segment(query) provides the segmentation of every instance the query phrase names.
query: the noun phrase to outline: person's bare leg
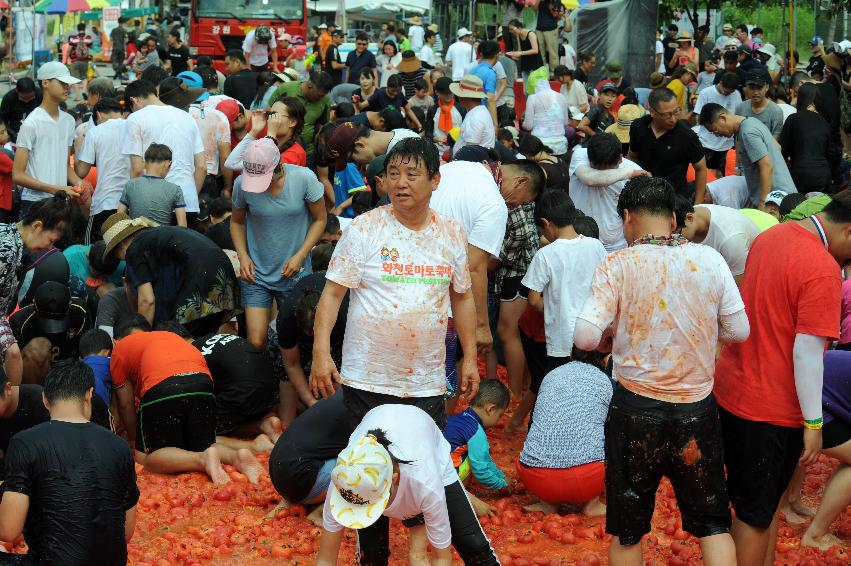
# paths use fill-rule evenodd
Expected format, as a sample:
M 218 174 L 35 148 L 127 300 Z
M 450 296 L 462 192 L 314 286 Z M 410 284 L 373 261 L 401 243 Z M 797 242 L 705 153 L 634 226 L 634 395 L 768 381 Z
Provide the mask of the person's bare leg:
M 522 398 L 523 382 L 526 363 L 525 354 L 520 340 L 519 319 L 526 307 L 528 301 L 519 298 L 509 302 L 500 302 L 500 312 L 497 332 L 503 347 L 510 390 L 517 397 Z
M 21 351 L 17 343 L 13 344 L 7 349 L 3 359 L 3 366 L 9 382 L 11 385 L 16 386 L 21 384 L 23 373 L 23 361 Z
M 761 529 L 750 525 L 734 517 L 732 521 L 731 534 L 735 544 L 737 565 L 742 566 L 762 566 L 766 555 L 766 550 L 770 533 L 768 529 Z
M 42 385 L 51 365 L 51 351 L 52 347 L 50 341 L 45 338 L 38 337 L 33 339 L 28 343 L 24 347 L 21 351 L 22 365 L 22 376 L 21 383 L 26 384 L 35 384 Z
M 167 474 L 176 474 L 190 472 L 205 472 L 215 484 L 224 484 L 231 480 L 222 467 L 222 463 L 219 446 L 215 444 L 203 452 L 193 452 L 178 448 L 172 447 L 161 448 L 147 455 L 144 463 L 146 470 L 156 473 Z
M 825 551 L 835 544 L 841 544 L 840 540 L 829 532 L 830 525 L 835 519 L 851 502 L 851 440 L 838 447 L 823 451 L 830 456 L 840 460 L 840 464 L 834 471 L 826 486 L 821 503 L 813 520 L 801 540 L 801 545 L 817 547 Z
M 314 525 L 319 527 L 323 527 L 323 515 L 324 505 L 320 504 L 315 506 L 311 512 L 307 515 L 306 519 Z M 323 499 L 324 502 L 324 496 Z
M 771 524 L 768 530 L 768 539 L 766 545 L 766 549 L 763 561 L 763 566 L 773 566 L 775 559 L 775 546 L 777 541 L 779 528 L 780 512 L 776 511 Z
M 784 513 L 786 519 L 789 524 L 803 524 L 807 522 L 809 517 L 815 516 L 815 511 L 802 503 L 801 498 L 801 492 L 806 473 L 806 469 L 799 464 L 795 471 L 788 487 L 781 501 L 780 511 Z
M 609 563 L 613 565 L 624 566 L 643 566 L 643 557 L 642 546 L 640 542 L 636 544 L 627 546 L 621 545 L 619 537 L 615 536 L 611 539 L 609 550 Z
M 496 379 L 497 377 L 498 356 L 494 350 L 492 350 L 485 355 L 486 375 L 485 379 Z
M 549 503 L 542 501 L 537 501 L 537 502 L 522 506 L 525 511 L 530 513 L 538 511 L 542 512 L 546 514 L 556 513 L 558 510 L 558 506 L 554 504 Z
M 409 543 L 408 562 L 409 566 L 420 566 L 430 563 L 427 552 L 428 546 L 428 541 L 425 529 L 425 525 L 418 525 L 409 528 Z
M 259 428 L 262 434 L 266 435 L 274 444 L 283 432 L 283 424 L 280 418 L 274 415 L 268 415 L 260 421 Z
M 268 338 L 271 309 L 260 307 L 245 307 L 246 327 L 246 332 L 247 338 L 252 345 L 261 350 L 265 351 Z
M 523 430 L 525 418 L 530 414 L 534 406 L 536 399 L 536 395 L 530 391 L 526 391 L 521 400 L 518 406 L 514 411 L 509 421 L 504 427 L 506 432 L 517 432 Z
M 703 557 L 703 562 L 705 566 L 736 566 L 736 548 L 734 544 L 733 539 L 729 533 L 722 534 L 714 535 L 700 538 L 699 540 Z
M 264 434 L 260 434 L 253 440 L 249 440 L 224 436 L 216 436 L 216 443 L 223 445 L 235 450 L 246 449 L 255 454 L 270 454 L 275 445 L 268 436 Z
M 582 514 L 588 517 L 596 517 L 605 515 L 607 507 L 605 503 L 603 503 L 599 495 L 583 505 Z
M 222 463 L 234 466 L 240 472 L 245 475 L 250 483 L 257 483 L 260 476 L 265 473 L 264 469 L 259 463 L 252 452 L 247 449 L 235 449 L 217 443 L 213 446 L 217 447 Z
M 279 382 L 279 399 L 278 412 L 279 420 L 283 428 L 288 427 L 295 419 L 297 415 L 298 399 L 298 395 L 293 385 L 288 381 Z

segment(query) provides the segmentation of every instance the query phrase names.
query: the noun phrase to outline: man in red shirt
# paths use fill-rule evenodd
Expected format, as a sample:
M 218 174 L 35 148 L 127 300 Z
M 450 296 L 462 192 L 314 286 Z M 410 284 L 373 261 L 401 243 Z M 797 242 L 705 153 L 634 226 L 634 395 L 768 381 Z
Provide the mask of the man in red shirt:
M 215 484 L 227 483 L 230 479 L 221 464 L 232 464 L 254 484 L 263 470 L 249 449 L 235 450 L 216 441 L 216 405 L 210 372 L 200 351 L 178 334 L 164 331 L 150 332 L 145 320 L 136 317 L 131 321 L 115 329 L 116 344 L 112 352 L 110 370 L 119 408 L 119 414 L 131 446 L 135 451 L 135 459 L 151 472 L 166 474 L 193 472 L 206 472 Z
M 827 340 L 836 339 L 839 334 L 841 280 L 839 267 L 851 259 L 851 189 L 837 194 L 823 211 L 812 217 L 779 225 L 757 237 L 750 250 L 741 290 L 751 327 L 750 338 L 745 343 L 726 345 L 717 364 L 714 392 L 718 402 L 722 425 L 729 497 L 736 511 L 732 529 L 739 566 L 761 566 L 767 557 L 773 562 L 774 543 L 770 539 L 778 504 L 798 463 L 807 466 L 815 461 L 821 448 L 823 351 Z

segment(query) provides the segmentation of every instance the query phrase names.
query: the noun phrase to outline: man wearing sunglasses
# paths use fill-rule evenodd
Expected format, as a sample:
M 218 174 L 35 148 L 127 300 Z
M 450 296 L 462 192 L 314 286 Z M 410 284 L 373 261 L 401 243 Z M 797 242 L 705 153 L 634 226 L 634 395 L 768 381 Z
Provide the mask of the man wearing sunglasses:
M 649 114 L 632 122 L 630 129 L 630 145 L 628 158 L 653 176 L 666 179 L 674 188 L 676 193 L 684 197 L 697 203 L 702 203 L 705 190 L 707 168 L 703 148 L 697 135 L 682 118 L 675 93 L 666 88 L 658 88 L 651 91 L 648 97 Z M 690 164 L 694 166 L 695 174 L 694 189 L 689 187 L 686 180 L 687 169 Z
M 377 82 L 377 62 L 374 54 L 368 50 L 369 36 L 363 32 L 359 32 L 356 37 L 355 50 L 349 53 L 346 60 L 347 78 L 347 82 L 353 84 L 359 84 L 359 77 L 362 68 L 371 68 L 374 76 Z

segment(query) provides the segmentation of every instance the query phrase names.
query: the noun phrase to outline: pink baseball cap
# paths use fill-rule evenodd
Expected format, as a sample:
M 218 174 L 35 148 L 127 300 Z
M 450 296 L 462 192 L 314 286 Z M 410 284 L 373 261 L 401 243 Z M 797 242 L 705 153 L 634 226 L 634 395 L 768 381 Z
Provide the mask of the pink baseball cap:
M 261 193 L 267 191 L 276 167 L 280 164 L 281 155 L 275 143 L 268 137 L 250 142 L 243 156 L 243 175 L 242 190 L 252 193 Z

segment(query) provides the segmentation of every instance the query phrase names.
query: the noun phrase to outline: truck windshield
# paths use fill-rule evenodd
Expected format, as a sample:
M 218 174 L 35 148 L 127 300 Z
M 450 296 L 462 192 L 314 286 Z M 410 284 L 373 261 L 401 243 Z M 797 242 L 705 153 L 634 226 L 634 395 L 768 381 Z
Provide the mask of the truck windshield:
M 243 0 L 196 0 L 195 7 L 195 13 L 196 17 L 234 18 L 240 20 L 254 19 L 299 20 L 303 19 L 304 0 Z

